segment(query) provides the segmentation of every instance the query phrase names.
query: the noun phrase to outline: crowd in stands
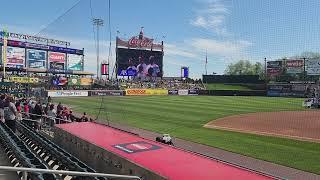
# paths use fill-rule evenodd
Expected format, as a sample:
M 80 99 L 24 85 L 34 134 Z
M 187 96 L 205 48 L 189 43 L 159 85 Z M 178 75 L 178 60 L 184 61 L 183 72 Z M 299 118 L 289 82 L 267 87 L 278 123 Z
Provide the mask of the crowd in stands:
M 49 97 L 46 102 L 40 99 L 36 100 L 31 99 L 27 98 L 18 98 L 14 96 L 2 94 L 0 97 L 0 120 L 6 124 L 10 128 L 15 132 L 16 130 L 16 121 L 20 120 L 24 121 L 31 126 L 36 130 L 40 130 L 44 125 L 52 127 L 55 124 L 60 124 L 70 122 L 82 122 L 93 121 L 92 119 L 87 117 L 86 112 L 80 117 L 76 117 L 73 113 L 71 109 L 66 106 L 64 106 L 60 103 L 57 105 L 51 102 L 51 98 Z
M 134 89 L 144 89 L 148 88 L 155 89 L 185 89 L 200 90 L 205 89 L 205 88 L 201 80 L 194 80 L 190 79 L 186 80 L 180 80 L 172 78 L 173 79 L 164 79 L 158 78 L 160 79 L 156 79 L 147 81 L 143 81 L 136 79 L 127 79 L 107 80 L 103 80 L 95 81 L 107 87 L 113 87 L 117 86 L 120 89 L 125 89 L 129 88 Z

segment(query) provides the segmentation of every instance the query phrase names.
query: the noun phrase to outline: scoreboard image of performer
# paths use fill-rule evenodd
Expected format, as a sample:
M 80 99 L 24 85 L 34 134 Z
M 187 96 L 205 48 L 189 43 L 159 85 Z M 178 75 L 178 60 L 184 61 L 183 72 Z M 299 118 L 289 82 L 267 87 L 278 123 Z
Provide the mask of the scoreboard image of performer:
M 163 62 L 163 53 L 162 51 L 140 50 L 136 49 L 118 48 L 117 51 L 118 54 L 117 59 L 117 70 L 118 76 L 132 76 L 141 78 L 148 77 L 162 77 L 163 71 L 162 72 Z

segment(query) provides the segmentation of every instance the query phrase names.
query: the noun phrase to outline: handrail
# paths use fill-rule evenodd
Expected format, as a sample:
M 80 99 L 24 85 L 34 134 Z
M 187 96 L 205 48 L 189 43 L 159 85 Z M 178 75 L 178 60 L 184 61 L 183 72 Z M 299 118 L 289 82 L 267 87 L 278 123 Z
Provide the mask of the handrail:
M 44 169 L 34 168 L 16 167 L 4 166 L 0 166 L 0 170 L 11 171 L 18 171 L 23 172 L 23 177 L 25 178 L 27 177 L 26 173 L 31 172 L 43 173 L 52 174 L 59 174 L 75 176 L 99 177 L 112 178 L 131 179 L 141 180 L 141 178 L 137 176 L 121 175 L 114 174 L 96 173 L 84 172 L 72 171 L 58 170 Z
M 41 115 L 30 113 L 21 112 L 19 113 L 25 114 L 37 116 L 49 118 L 50 120 L 50 118 L 59 120 L 60 121 L 64 121 L 68 123 L 69 123 L 73 122 L 65 119 L 59 118 L 58 118 L 51 116 L 45 115 Z M 35 121 L 34 119 L 33 121 Z

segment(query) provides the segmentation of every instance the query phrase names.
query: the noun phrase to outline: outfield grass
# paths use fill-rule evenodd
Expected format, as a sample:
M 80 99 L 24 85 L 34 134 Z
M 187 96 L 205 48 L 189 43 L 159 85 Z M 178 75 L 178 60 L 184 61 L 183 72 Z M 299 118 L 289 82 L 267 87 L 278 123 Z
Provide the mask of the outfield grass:
M 211 90 L 252 90 L 249 88 L 244 86 L 238 85 L 228 85 L 221 83 L 208 83 L 210 84 L 206 84 L 206 89 Z
M 104 97 L 106 111 L 102 112 L 101 117 L 107 112 L 109 117 L 112 121 L 123 122 L 132 126 L 162 133 L 169 133 L 177 137 L 234 152 L 260 159 L 295 168 L 320 174 L 320 144 L 316 143 L 298 141 L 289 139 L 248 134 L 203 128 L 203 125 L 212 120 L 231 115 L 254 112 L 301 110 L 302 99 L 280 98 L 256 97 L 247 97 L 199 96 L 172 96 L 122 97 L 110 97 Z M 67 98 L 55 99 L 56 102 L 60 101 L 64 104 L 68 104 L 72 106 L 74 110 L 81 112 L 86 112 L 93 115 L 97 114 L 100 106 L 101 97 L 80 97 L 78 98 Z

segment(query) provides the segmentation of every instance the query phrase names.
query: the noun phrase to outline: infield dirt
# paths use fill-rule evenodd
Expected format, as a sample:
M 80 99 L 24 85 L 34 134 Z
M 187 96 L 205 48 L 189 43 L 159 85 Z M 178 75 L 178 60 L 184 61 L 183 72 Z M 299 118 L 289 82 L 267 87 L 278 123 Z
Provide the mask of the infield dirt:
M 296 111 L 274 112 L 265 112 L 236 115 L 226 117 L 214 120 L 203 126 L 209 128 L 221 129 L 225 130 L 256 134 L 263 135 L 283 137 L 294 139 L 316 142 L 320 142 L 320 111 L 312 110 L 306 111 Z

